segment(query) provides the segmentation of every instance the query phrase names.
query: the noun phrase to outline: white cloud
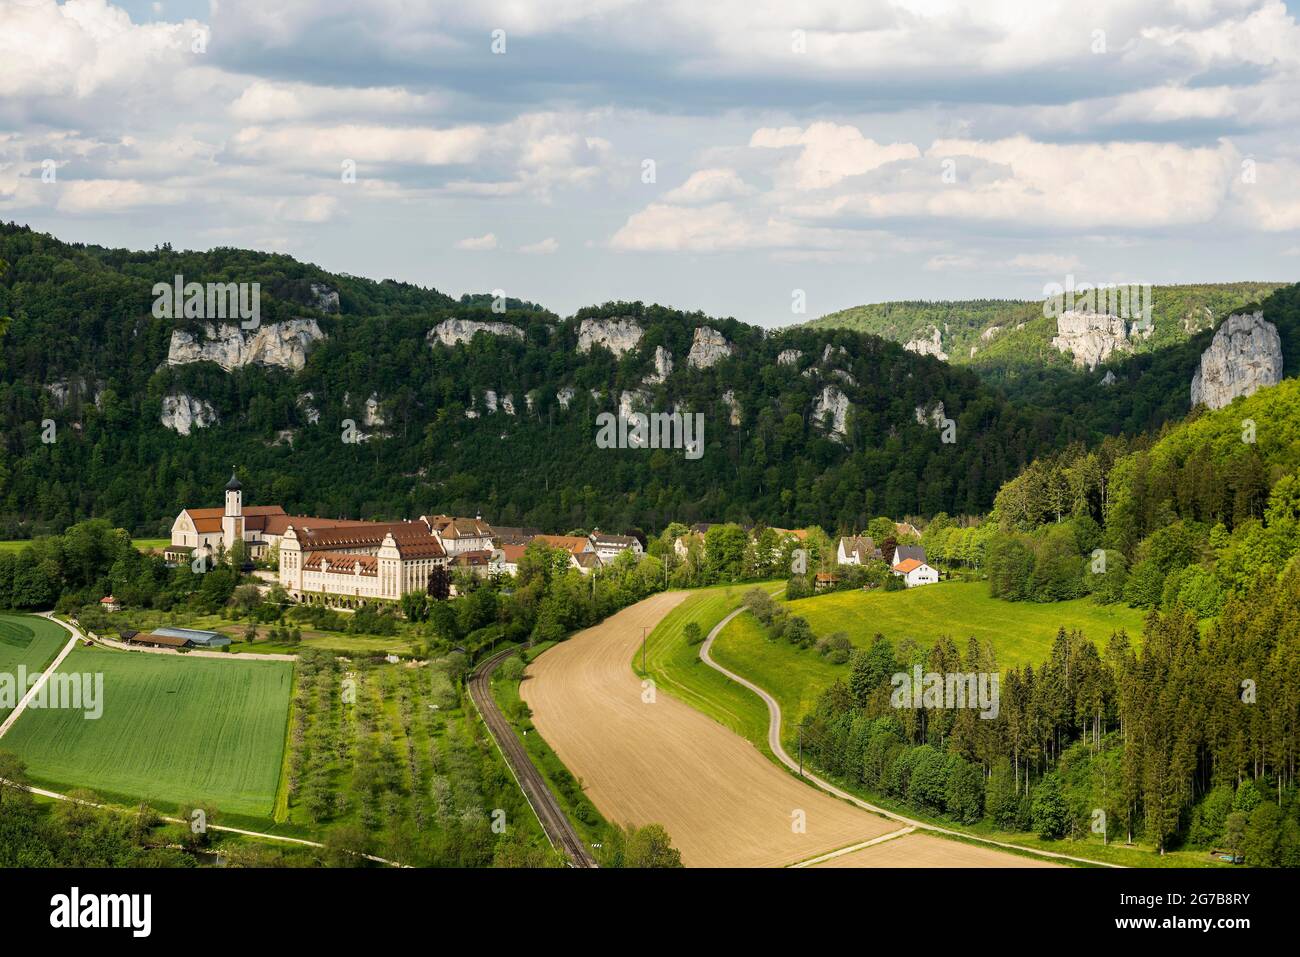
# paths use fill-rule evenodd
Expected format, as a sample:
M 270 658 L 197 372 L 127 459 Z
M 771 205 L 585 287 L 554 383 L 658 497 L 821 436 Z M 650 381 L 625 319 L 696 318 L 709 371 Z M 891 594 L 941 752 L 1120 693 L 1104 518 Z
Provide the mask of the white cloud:
M 176 189 L 129 180 L 88 180 L 69 180 L 60 184 L 56 206 L 61 211 L 71 213 L 95 213 L 116 212 L 139 207 L 174 204 L 183 200 L 184 193 Z
M 463 238 L 455 243 L 456 248 L 468 251 L 488 251 L 495 250 L 498 246 L 498 239 L 494 233 L 490 232 L 478 237 Z
M 892 162 L 917 158 L 921 152 L 911 143 L 881 144 L 862 135 L 857 127 L 819 121 L 802 130 L 796 127 L 775 128 L 760 128 L 750 139 L 750 147 L 772 149 L 800 147 L 797 157 L 783 168 L 784 178 L 797 190 L 823 189 L 836 185 L 845 178 L 864 174 Z
M 745 183 L 733 168 L 711 168 L 696 171 L 680 186 L 665 193 L 662 198 L 663 202 L 689 205 L 715 202 L 722 200 L 750 195 L 756 192 L 755 188 Z
M 371 117 L 379 115 L 397 116 L 435 111 L 445 105 L 445 98 L 431 95 L 417 95 L 399 87 L 360 88 L 318 86 L 305 83 L 289 83 L 257 79 L 249 83 L 229 107 L 230 115 L 240 122 L 254 124 L 265 124 L 278 121 L 299 122 L 310 118 L 338 116 L 346 114 Z
M 389 127 L 366 123 L 316 127 L 304 125 L 268 127 L 255 126 L 242 129 L 232 138 L 231 152 L 244 159 L 299 165 L 308 160 L 327 165 L 335 171 L 345 159 L 377 164 L 406 163 L 434 166 L 469 163 L 476 159 L 489 144 L 487 130 L 478 126 L 465 126 L 439 130 Z
M 549 237 L 535 243 L 521 246 L 518 251 L 527 255 L 548 255 L 553 254 L 559 250 L 559 241 L 553 237 Z

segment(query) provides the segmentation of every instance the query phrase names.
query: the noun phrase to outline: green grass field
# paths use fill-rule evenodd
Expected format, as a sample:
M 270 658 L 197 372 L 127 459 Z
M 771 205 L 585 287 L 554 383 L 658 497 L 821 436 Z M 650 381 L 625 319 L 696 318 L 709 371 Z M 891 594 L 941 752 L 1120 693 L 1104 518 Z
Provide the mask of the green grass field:
M 271 817 L 280 778 L 291 687 L 292 664 L 284 662 L 221 661 L 187 656 L 167 656 L 77 647 L 58 670 L 63 673 L 103 673 L 103 715 L 88 721 L 80 710 L 27 710 L 3 739 L 3 746 L 25 760 L 31 780 L 62 792 L 83 786 L 110 798 L 145 799 L 161 808 L 197 800 L 229 814 L 262 818 Z
M 992 643 L 1000 668 L 1030 662 L 1037 664 L 1046 659 L 1059 627 L 1081 630 L 1103 650 L 1112 632 L 1123 628 L 1135 644 L 1140 637 L 1142 612 L 1124 606 L 1099 606 L 1086 599 L 1050 604 L 1012 603 L 990 598 L 983 582 L 949 582 L 898 592 L 838 592 L 791 602 L 786 606 L 791 613 L 805 617 L 819 638 L 843 630 L 857 648 L 865 648 L 878 631 L 897 644 L 909 636 L 928 648 L 940 635 L 949 634 L 963 653 L 971 635 Z M 788 732 L 813 708 L 820 694 L 837 679 L 848 679 L 849 665 L 833 665 L 812 649 L 800 649 L 782 641 L 770 641 L 754 617 L 744 614 L 732 621 L 716 640 L 712 654 L 719 663 L 767 689 L 783 707 L 783 740 L 789 742 Z
M 738 585 L 711 587 L 694 593 L 669 613 L 652 632 L 646 643 L 646 670 L 642 671 L 640 653 L 633 658 L 632 667 L 639 676 L 653 678 L 657 687 L 717 721 L 754 743 L 767 754 L 767 709 L 756 695 L 705 664 L 699 657 L 700 645 L 688 645 L 682 630 L 689 621 L 697 622 L 704 636 L 728 613 L 739 605 L 745 592 L 754 587 L 761 587 L 770 592 L 780 591 L 781 583 L 770 583 L 762 586 Z
M 963 655 L 970 636 L 990 641 L 1001 668 L 1045 661 L 1059 628 L 1080 629 L 1103 653 L 1113 631 L 1125 630 L 1135 646 L 1140 638 L 1144 612 L 1122 605 L 1100 605 L 1087 598 L 1055 603 L 1008 602 L 990 597 L 987 583 L 951 581 L 897 592 L 843 591 L 788 603 L 790 614 L 804 616 L 819 637 L 843 630 L 857 647 L 865 647 L 877 631 L 897 644 L 909 636 L 927 648 L 942 634 L 952 638 Z
M 46 619 L 35 616 L 15 614 L 0 615 L 0 673 L 17 676 L 18 666 L 24 666 L 29 674 L 38 673 L 47 667 L 70 637 L 69 633 L 58 625 Z M 0 704 L 0 720 L 6 717 L 12 709 Z
M 161 550 L 170 545 L 170 539 L 133 539 L 133 544 L 136 549 L 142 551 Z M 9 552 L 16 553 L 22 551 L 32 540 L 6 540 L 0 541 L 0 552 Z

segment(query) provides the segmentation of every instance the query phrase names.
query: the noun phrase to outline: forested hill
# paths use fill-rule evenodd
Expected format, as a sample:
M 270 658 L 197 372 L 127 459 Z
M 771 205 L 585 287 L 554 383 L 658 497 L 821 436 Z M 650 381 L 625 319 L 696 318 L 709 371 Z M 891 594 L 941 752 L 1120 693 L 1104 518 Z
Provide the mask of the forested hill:
M 1057 320 L 1045 315 L 1043 300 L 988 300 L 950 301 L 897 301 L 862 305 L 822 316 L 806 324 L 815 329 L 845 328 L 873 334 L 901 343 L 936 340 L 949 362 L 973 367 L 986 381 L 1009 385 L 1014 391 L 1021 377 L 1041 375 L 1045 370 L 1069 372 L 1074 356 L 1052 344 L 1058 333 Z M 1232 312 L 1259 301 L 1286 284 L 1278 282 L 1239 282 L 1235 283 L 1153 286 L 1150 294 L 1152 334 L 1132 337 L 1121 349 L 1135 355 L 1149 354 L 1183 343 L 1218 324 Z
M 0 314 L 11 317 L 0 362 L 0 538 L 61 529 L 84 516 L 103 516 L 138 534 L 159 532 L 183 506 L 215 506 L 232 464 L 239 465 L 249 501 L 331 516 L 407 517 L 436 510 L 485 515 L 499 523 L 653 531 L 673 519 L 857 526 L 874 514 L 980 510 L 1033 457 L 1083 436 L 1064 416 L 1017 409 L 969 373 L 863 333 L 795 329 L 772 335 L 739 322 L 630 302 L 593 307 L 565 319 L 520 301 L 494 313 L 488 296 L 456 301 L 433 290 L 331 274 L 284 256 L 237 250 L 132 252 L 66 244 L 19 226 L 0 227 Z M 201 322 L 152 316 L 153 286 L 181 274 L 187 282 L 261 282 L 261 328 L 243 334 L 227 324 L 215 345 Z M 647 411 L 685 410 L 704 414 L 704 450 L 697 460 L 678 450 L 598 449 L 596 415 L 619 410 L 620 400 Z M 448 346 L 429 334 L 450 319 L 505 324 Z M 943 443 L 938 418 L 918 422 L 917 407 L 937 413 L 939 403 L 956 425 L 955 443 Z M 585 326 L 614 347 L 578 348 L 585 320 L 624 319 Z M 344 443 L 344 420 L 352 420 L 365 442 Z M 656 354 L 673 367 L 656 383 Z M 56 441 L 43 443 L 46 421 L 56 425 Z M 285 331 L 304 331 L 305 348 Z

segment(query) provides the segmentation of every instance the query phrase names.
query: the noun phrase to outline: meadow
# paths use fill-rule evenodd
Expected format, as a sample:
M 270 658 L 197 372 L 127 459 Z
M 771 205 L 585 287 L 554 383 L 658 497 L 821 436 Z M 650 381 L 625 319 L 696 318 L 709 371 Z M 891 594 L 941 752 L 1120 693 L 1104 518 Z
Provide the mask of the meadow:
M 1000 668 L 1045 661 L 1059 628 L 1079 629 L 1103 651 L 1113 631 L 1124 630 L 1135 644 L 1139 643 L 1143 612 L 1119 605 L 1103 606 L 1084 599 L 1048 604 L 1003 601 L 989 597 L 986 582 L 947 582 L 896 592 L 843 591 L 786 603 L 789 614 L 803 616 L 819 638 L 843 631 L 856 648 L 866 648 L 878 632 L 893 641 L 896 651 L 901 641 L 910 638 L 926 648 L 942 635 L 950 636 L 963 654 L 971 636 L 990 642 Z M 811 711 L 822 692 L 836 680 L 848 680 L 849 664 L 832 664 L 813 648 L 802 649 L 786 642 L 770 640 L 756 619 L 747 613 L 735 618 L 714 642 L 713 655 L 717 662 L 767 689 L 782 705 L 784 741 L 803 715 Z
M 137 550 L 144 552 L 161 551 L 170 545 L 170 539 L 133 539 L 132 543 Z M 0 540 L 0 552 L 19 553 L 32 542 L 29 538 L 20 540 Z
M 633 670 L 641 677 L 654 679 L 657 687 L 717 721 L 754 743 L 765 753 L 769 753 L 766 742 L 768 719 L 766 708 L 756 695 L 705 664 L 700 657 L 700 644 L 688 644 L 683 630 L 688 622 L 696 622 L 703 637 L 731 611 L 740 605 L 744 593 L 757 586 L 773 593 L 784 587 L 779 582 L 762 585 L 731 585 L 711 587 L 697 591 L 668 613 L 647 639 L 644 670 L 639 652 L 632 661 Z
M 103 715 L 88 721 L 80 710 L 26 710 L 3 740 L 4 748 L 24 759 L 32 781 L 61 791 L 87 787 L 105 797 L 145 800 L 162 809 L 194 801 L 230 814 L 270 819 L 281 774 L 290 699 L 293 664 L 132 653 L 77 647 L 59 668 L 60 673 L 103 673 Z
M 0 614 L 0 673 L 16 675 L 19 667 L 24 666 L 29 674 L 38 673 L 47 667 L 70 637 L 69 633 L 57 624 L 41 617 L 17 614 Z M 0 720 L 6 717 L 11 709 L 0 706 Z
M 1103 653 L 1113 631 L 1124 630 L 1135 645 L 1140 637 L 1144 612 L 1124 605 L 1100 605 L 1088 598 L 1052 603 L 1010 602 L 991 597 L 986 581 L 952 581 L 895 592 L 842 591 L 787 603 L 790 614 L 804 617 L 820 638 L 842 630 L 857 647 L 865 647 L 877 632 L 897 643 L 910 637 L 926 648 L 942 635 L 951 637 L 962 652 L 971 636 L 991 643 L 1000 667 L 1039 664 L 1047 658 L 1059 627 L 1081 630 Z

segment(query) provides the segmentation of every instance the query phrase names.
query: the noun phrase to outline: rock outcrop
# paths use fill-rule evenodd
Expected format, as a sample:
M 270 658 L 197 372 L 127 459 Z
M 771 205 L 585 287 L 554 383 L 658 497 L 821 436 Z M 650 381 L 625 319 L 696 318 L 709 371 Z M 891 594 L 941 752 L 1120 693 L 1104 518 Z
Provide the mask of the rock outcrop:
M 643 334 L 643 329 L 636 321 L 630 318 L 618 319 L 585 319 L 580 323 L 577 347 L 578 353 L 586 353 L 596 346 L 602 346 L 618 357 L 636 348 Z
M 218 416 L 213 406 L 205 400 L 195 398 L 184 393 L 171 393 L 162 398 L 161 424 L 183 436 L 189 436 L 194 429 L 205 428 L 217 422 Z
M 567 410 L 575 394 L 575 390 L 571 387 L 565 387 L 556 393 L 556 398 L 562 409 Z
M 429 332 L 426 337 L 431 345 L 436 341 L 447 347 L 472 340 L 475 335 L 482 332 L 495 336 L 502 336 L 522 340 L 524 336 L 524 329 L 504 322 L 485 322 L 456 318 L 451 318 L 444 321 Z
M 840 441 L 847 435 L 847 414 L 851 405 L 846 395 L 834 385 L 825 385 L 814 406 L 813 415 L 821 422 L 822 426 L 833 440 Z
M 946 361 L 949 357 L 942 349 L 942 336 L 939 328 L 933 327 L 931 337 L 918 337 L 907 342 L 903 346 L 905 350 L 921 355 L 929 355 L 934 356 L 942 361 Z
M 315 397 L 313 392 L 305 392 L 298 397 L 297 404 L 302 411 L 308 423 L 314 425 L 318 423 L 321 415 L 315 405 Z
M 733 347 L 720 332 L 707 326 L 700 326 L 695 329 L 692 345 L 687 358 L 688 365 L 697 369 L 706 369 L 731 355 Z
M 1276 326 L 1264 319 L 1262 312 L 1257 311 L 1252 314 L 1233 314 L 1219 327 L 1210 345 L 1202 355 L 1190 387 L 1191 405 L 1203 403 L 1213 410 L 1223 407 L 1239 396 L 1249 396 L 1260 388 L 1276 384 L 1282 378 L 1283 362 L 1280 337 Z
M 722 394 L 721 399 L 722 403 L 729 409 L 729 424 L 734 427 L 740 426 L 742 419 L 741 408 L 733 390 L 728 390 Z
M 914 412 L 917 423 L 923 425 L 929 425 L 937 429 L 942 427 L 946 414 L 944 404 L 941 400 L 924 405 L 916 405 Z
M 313 282 L 310 287 L 314 307 L 324 312 L 334 314 L 338 314 L 340 307 L 339 292 L 327 284 Z
M 315 319 L 299 318 L 259 326 L 255 329 L 245 330 L 238 325 L 221 323 L 205 323 L 199 333 L 179 329 L 173 331 L 166 363 L 171 366 L 211 360 L 227 372 L 252 364 L 280 367 L 297 372 L 304 367 L 309 349 L 313 344 L 326 338 Z
M 647 406 L 651 398 L 647 392 L 640 390 L 625 390 L 620 393 L 618 414 L 621 419 L 628 419 L 635 412 Z
M 646 376 L 643 381 L 649 385 L 656 385 L 664 383 L 673 370 L 674 365 L 671 353 L 662 346 L 656 346 L 654 357 L 655 372 Z
M 382 427 L 387 424 L 381 412 L 379 398 L 377 394 L 372 394 L 365 402 L 363 414 L 363 424 L 367 427 Z
M 1057 318 L 1057 335 L 1050 343 L 1061 352 L 1071 354 L 1073 365 L 1093 370 L 1117 351 L 1128 351 L 1131 347 L 1128 323 L 1121 317 L 1097 313 L 1064 312 Z
M 779 365 L 790 366 L 797 365 L 802 356 L 801 350 L 795 349 L 787 349 L 778 354 L 777 361 Z

